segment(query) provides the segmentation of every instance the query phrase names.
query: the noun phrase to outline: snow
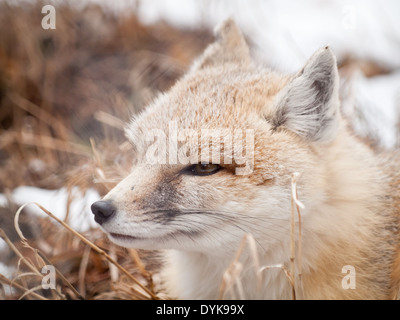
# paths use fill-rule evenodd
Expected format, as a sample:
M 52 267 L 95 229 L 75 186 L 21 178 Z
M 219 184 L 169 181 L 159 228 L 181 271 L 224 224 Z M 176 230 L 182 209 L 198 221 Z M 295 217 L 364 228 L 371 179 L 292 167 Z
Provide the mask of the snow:
M 9 279 L 11 279 L 13 275 L 16 270 L 15 266 L 8 266 L 0 261 L 0 274 L 8 278 Z M 3 252 L 7 252 L 8 248 L 8 246 L 6 242 L 4 240 L 0 238 L 0 256 Z M 9 286 L 3 285 L 3 288 L 7 291 L 9 290 Z
M 7 200 L 6 196 L 4 194 L 0 194 L 0 206 L 3 207 L 7 206 L 8 203 Z
M 0 262 L 0 274 L 4 276 L 9 279 L 11 279 L 14 274 L 14 273 L 16 270 L 17 269 L 13 266 L 8 266 Z
M 14 202 L 20 206 L 26 203 L 35 202 L 41 205 L 60 219 L 64 220 L 66 216 L 68 204 L 68 200 L 71 196 L 71 201 L 69 207 L 69 217 L 67 223 L 78 232 L 83 232 L 91 228 L 96 228 L 97 226 L 90 209 L 90 205 L 101 198 L 97 191 L 90 189 L 83 193 L 77 187 L 72 189 L 70 193 L 64 188 L 57 190 L 47 190 L 29 186 L 22 186 L 13 190 L 11 197 Z M 27 212 L 21 214 L 31 214 L 33 224 L 35 216 L 48 217 L 45 213 L 35 205 L 32 204 L 26 207 Z M 16 269 L 15 266 L 8 266 L 0 261 L 0 273 L 11 280 Z M 0 252 L 7 250 L 8 245 L 0 238 Z M 7 200 L 3 194 L 0 194 L 0 206 L 7 206 Z M 9 295 L 12 289 L 5 285 L 4 289 Z
M 14 202 L 19 206 L 28 203 L 35 202 L 41 205 L 60 219 L 64 220 L 67 213 L 68 203 L 68 199 L 71 198 L 69 206 L 69 214 L 67 222 L 72 228 L 79 232 L 84 232 L 92 228 L 97 228 L 98 226 L 94 219 L 90 209 L 91 204 L 101 198 L 98 192 L 93 189 L 89 189 L 83 194 L 78 187 L 72 188 L 70 194 L 66 188 L 62 188 L 58 190 L 47 190 L 29 186 L 22 186 L 13 190 L 11 197 Z M 28 214 L 32 216 L 32 223 L 34 223 L 34 218 L 38 216 L 43 217 L 49 217 L 44 212 L 35 205 L 31 204 L 24 209 L 28 211 L 21 214 Z M 1 274 L 11 279 L 16 269 L 13 265 L 10 267 L 0 262 L 0 274 Z M 0 206 L 6 206 L 7 202 L 6 197 L 0 193 Z M 0 238 L 0 252 L 7 249 L 7 244 Z M 8 290 L 6 285 L 4 288 Z
M 17 270 L 16 266 L 9 266 L 1 262 L 0 263 L 0 274 L 7 278 L 11 280 L 14 277 Z M 12 286 L 0 282 L 0 290 L 3 289 L 6 296 L 10 295 L 15 293 L 15 289 L 11 287 Z M 0 253 L 4 244 L 4 248 L 5 247 L 7 246 L 4 241 L 0 239 Z M 3 241 L 3 245 L 2 246 L 2 241 Z
M 366 78 L 363 74 L 359 73 L 355 74 L 351 84 L 354 95 L 354 100 L 350 101 L 343 101 L 343 108 L 349 118 L 353 119 L 353 124 L 357 132 L 363 136 L 367 136 L 369 132 L 380 138 L 381 147 L 388 149 L 395 147 L 397 141 L 396 130 L 396 126 L 399 125 L 400 117 L 400 69 L 388 75 Z M 362 122 L 357 115 L 357 112 L 362 112 L 363 120 Z
M 67 207 L 69 210 L 68 219 L 67 223 L 73 228 L 79 232 L 84 232 L 91 228 L 96 228 L 97 226 L 90 209 L 92 203 L 100 199 L 98 192 L 93 189 L 88 189 L 84 194 L 76 187 L 71 190 L 70 195 L 66 188 L 62 188 L 58 190 L 47 190 L 29 186 L 22 186 L 15 189 L 12 193 L 12 199 L 16 204 L 20 206 L 26 203 L 35 202 L 41 205 L 60 219 L 64 220 L 67 214 Z M 30 214 L 37 216 L 46 217 L 47 215 L 39 208 L 33 204 L 26 207 Z M 68 199 L 71 198 L 71 201 L 68 207 Z
M 352 53 L 358 57 L 381 61 L 391 67 L 400 68 L 400 54 L 392 54 L 400 51 L 400 26 L 398 22 L 400 17 L 400 2 L 395 0 L 378 1 L 368 0 L 339 0 L 333 1 L 305 0 L 301 1 L 281 0 L 268 1 L 258 0 L 243 1 L 237 0 L 224 0 L 216 2 L 191 0 L 175 0 L 171 1 L 157 0 L 147 0 L 140 3 L 138 8 L 141 21 L 147 24 L 162 20 L 181 28 L 189 28 L 204 25 L 212 28 L 217 24 L 228 17 L 233 17 L 244 32 L 275 64 L 280 70 L 293 71 L 297 70 L 316 49 L 328 44 L 336 51 L 339 56 L 345 53 Z

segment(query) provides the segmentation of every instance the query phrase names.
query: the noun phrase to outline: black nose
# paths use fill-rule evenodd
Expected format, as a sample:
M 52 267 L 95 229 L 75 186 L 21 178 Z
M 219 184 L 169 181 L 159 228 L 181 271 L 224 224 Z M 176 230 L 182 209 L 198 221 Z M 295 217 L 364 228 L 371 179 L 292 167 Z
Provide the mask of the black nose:
M 94 216 L 95 221 L 101 225 L 102 224 L 108 220 L 115 214 L 116 210 L 116 209 L 112 203 L 112 202 L 104 200 L 100 200 L 102 201 L 98 201 L 94 202 L 91 206 L 91 209 L 95 217 Z

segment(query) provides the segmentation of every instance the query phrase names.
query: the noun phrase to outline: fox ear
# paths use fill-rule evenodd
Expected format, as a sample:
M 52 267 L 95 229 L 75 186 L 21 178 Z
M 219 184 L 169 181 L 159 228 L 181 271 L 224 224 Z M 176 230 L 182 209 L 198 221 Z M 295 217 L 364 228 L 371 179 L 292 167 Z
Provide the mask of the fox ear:
M 206 49 L 203 54 L 192 66 L 191 71 L 202 69 L 206 67 L 221 65 L 227 63 L 238 63 L 242 65 L 249 64 L 251 60 L 249 52 L 249 49 L 241 32 L 233 19 L 229 18 L 216 27 L 214 31 L 216 39 L 214 43 L 210 44 Z
M 335 57 L 330 48 L 326 47 L 317 51 L 309 60 L 305 65 L 283 89 L 277 96 L 275 108 L 270 120 L 274 129 L 283 127 L 311 141 L 328 142 L 333 140 L 337 133 L 340 119 L 338 86 L 339 80 Z

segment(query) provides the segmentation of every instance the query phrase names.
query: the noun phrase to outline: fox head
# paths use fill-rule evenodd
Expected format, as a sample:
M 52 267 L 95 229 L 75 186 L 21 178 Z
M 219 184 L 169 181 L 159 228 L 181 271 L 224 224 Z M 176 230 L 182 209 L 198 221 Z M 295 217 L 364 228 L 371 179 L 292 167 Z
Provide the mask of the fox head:
M 195 62 L 187 74 L 166 93 L 161 95 L 129 124 L 125 133 L 134 147 L 135 157 L 131 173 L 102 199 L 91 206 L 96 220 L 112 240 L 121 246 L 149 249 L 174 249 L 212 253 L 230 252 L 237 249 L 244 234 L 251 234 L 266 251 L 283 238 L 288 239 L 291 202 L 291 176 L 295 171 L 301 174 L 298 184 L 299 195 L 306 208 L 303 213 L 306 218 L 324 197 L 324 182 L 321 177 L 325 168 L 322 160 L 325 150 L 334 143 L 341 126 L 338 93 L 338 74 L 334 55 L 328 47 L 318 50 L 296 75 L 283 75 L 256 65 L 250 56 L 249 49 L 240 31 L 232 20 L 227 20 L 216 28 L 216 39 Z

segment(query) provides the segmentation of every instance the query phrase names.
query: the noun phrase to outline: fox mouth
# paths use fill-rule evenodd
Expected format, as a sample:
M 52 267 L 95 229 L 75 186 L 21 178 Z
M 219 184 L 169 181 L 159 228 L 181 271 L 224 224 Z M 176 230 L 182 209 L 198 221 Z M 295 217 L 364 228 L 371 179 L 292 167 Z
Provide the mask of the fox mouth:
M 199 235 L 200 233 L 201 232 L 193 231 L 176 231 L 157 237 L 149 237 L 133 236 L 125 234 L 122 234 L 111 232 L 107 234 L 111 237 L 111 240 L 117 240 L 126 242 L 129 241 L 140 241 L 157 240 L 155 239 L 162 240 L 166 240 L 172 238 L 176 239 L 175 238 L 179 236 L 184 236 L 192 238 Z
M 133 236 L 124 234 L 113 233 L 109 233 L 109 235 L 113 238 L 120 240 L 126 240 L 130 241 L 137 240 L 144 240 L 147 238 Z
M 204 226 L 203 220 L 197 217 L 207 214 L 218 218 L 218 222 L 223 221 L 225 216 L 230 217 L 222 212 L 209 211 L 211 212 L 191 209 L 182 210 L 164 209 L 159 209 L 152 211 L 148 211 L 142 214 L 149 217 L 148 220 L 140 221 L 144 223 L 151 221 L 151 225 L 146 224 L 145 232 L 143 232 L 143 226 L 139 223 L 126 233 L 119 233 L 117 228 L 108 228 L 107 224 L 102 228 L 107 234 L 111 241 L 115 242 L 123 246 L 136 246 L 149 245 L 168 244 L 170 241 L 179 243 L 183 239 L 194 241 L 195 238 L 201 237 L 205 234 L 207 234 L 207 230 Z M 193 219 L 186 221 L 179 219 L 183 216 L 188 216 Z

